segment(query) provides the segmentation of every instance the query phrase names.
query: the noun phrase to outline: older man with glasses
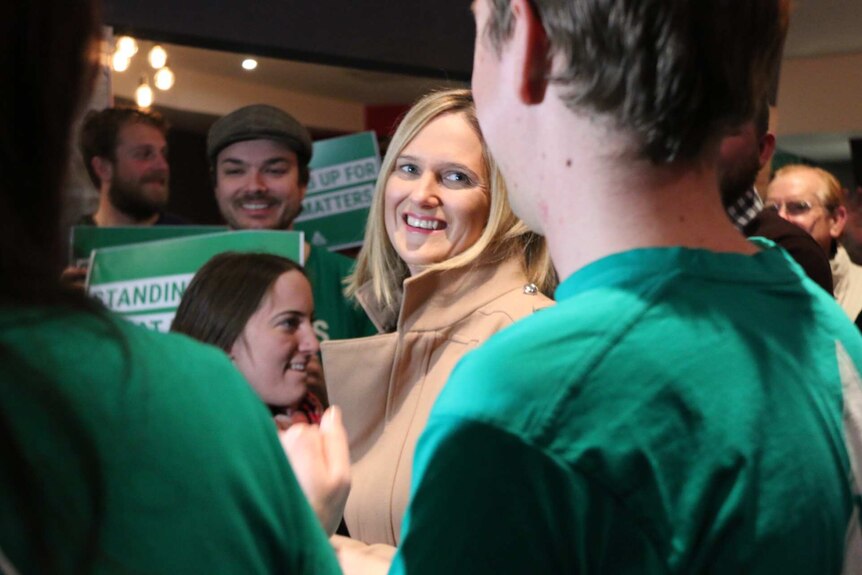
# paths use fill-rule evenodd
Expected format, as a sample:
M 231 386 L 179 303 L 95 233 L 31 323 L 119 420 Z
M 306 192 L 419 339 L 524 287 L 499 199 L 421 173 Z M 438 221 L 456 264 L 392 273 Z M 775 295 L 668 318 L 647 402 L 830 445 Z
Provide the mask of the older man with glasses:
M 852 320 L 857 320 L 862 312 L 862 268 L 852 262 L 846 250 L 838 241 L 847 225 L 846 192 L 833 175 L 819 168 L 803 165 L 789 165 L 779 170 L 767 189 L 765 206 L 776 210 L 780 216 L 808 232 L 823 249 L 830 259 L 834 294 L 838 302 Z

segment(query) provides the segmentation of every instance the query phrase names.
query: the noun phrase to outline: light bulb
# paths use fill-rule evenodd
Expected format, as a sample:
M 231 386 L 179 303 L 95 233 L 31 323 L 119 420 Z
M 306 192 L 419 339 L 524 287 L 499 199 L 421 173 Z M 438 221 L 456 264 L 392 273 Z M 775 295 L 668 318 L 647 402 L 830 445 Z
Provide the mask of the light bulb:
M 244 69 L 250 71 L 256 69 L 258 63 L 255 59 L 251 58 L 246 58 L 248 59 L 243 60 L 242 64 L 241 64 Z
M 138 45 L 135 39 L 129 36 L 119 36 L 116 41 L 116 51 L 124 55 L 129 59 L 137 53 L 138 49 Z
M 152 89 L 144 79 L 141 79 L 141 82 L 135 92 L 135 100 L 137 105 L 141 108 L 148 108 L 152 105 L 154 96 Z
M 167 66 L 165 66 L 157 71 L 154 76 L 154 83 L 157 88 L 163 91 L 169 90 L 174 84 L 175 80 L 175 76 L 171 69 Z
M 130 64 L 130 58 L 125 54 L 117 50 L 113 55 L 111 60 L 111 64 L 114 71 L 119 72 L 124 72 L 129 68 Z
M 167 61 L 167 54 L 165 50 L 159 45 L 155 45 L 150 51 L 148 57 L 149 62 L 151 66 L 155 69 L 159 69 L 165 66 Z

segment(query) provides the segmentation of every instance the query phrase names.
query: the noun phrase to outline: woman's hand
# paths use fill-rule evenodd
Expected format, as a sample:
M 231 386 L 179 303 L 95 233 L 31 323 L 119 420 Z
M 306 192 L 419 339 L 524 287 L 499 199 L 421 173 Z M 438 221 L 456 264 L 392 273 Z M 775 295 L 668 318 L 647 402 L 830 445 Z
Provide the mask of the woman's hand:
M 387 575 L 397 548 L 388 545 L 380 544 L 369 545 L 362 542 L 338 535 L 330 537 L 330 542 L 335 550 L 340 566 L 344 575 Z
M 298 423 L 279 433 L 281 442 L 299 484 L 328 535 L 332 535 L 336 530 L 342 517 L 350 486 L 350 461 L 347 434 L 342 422 L 340 410 L 333 406 L 324 413 L 320 426 Z

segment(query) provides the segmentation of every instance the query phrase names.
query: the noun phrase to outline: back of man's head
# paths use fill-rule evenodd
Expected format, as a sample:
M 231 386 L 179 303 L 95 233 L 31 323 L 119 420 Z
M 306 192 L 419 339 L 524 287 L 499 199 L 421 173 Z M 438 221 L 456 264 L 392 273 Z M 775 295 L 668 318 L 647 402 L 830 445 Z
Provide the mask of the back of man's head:
M 658 164 L 695 159 L 728 128 L 751 118 L 757 104 L 767 92 L 772 71 L 777 66 L 788 21 L 788 0 L 581 0 L 531 0 L 547 34 L 554 61 L 551 82 L 569 87 L 562 99 L 571 110 L 589 116 L 599 116 L 617 130 L 632 135 L 638 155 Z M 488 0 L 494 8 L 485 31 L 499 51 L 513 30 L 510 0 Z
M 717 162 L 717 169 L 719 180 L 719 186 L 725 207 L 731 207 L 750 190 L 754 188 L 758 175 L 763 167 L 770 161 L 774 150 L 774 135 L 769 134 L 769 104 L 767 98 L 762 98 L 757 105 L 753 117 L 739 126 L 729 129 L 720 144 Z
M 89 175 L 94 185 L 100 188 L 101 181 L 92 164 L 92 158 L 97 157 L 106 158 L 112 162 L 116 162 L 116 151 L 120 130 L 129 123 L 141 123 L 154 127 L 166 136 L 169 126 L 165 119 L 157 111 L 128 107 L 116 107 L 90 111 L 85 118 L 81 129 L 80 140 L 80 147 L 83 159 Z
M 769 132 L 770 110 L 770 106 L 768 98 L 765 97 L 760 99 L 757 103 L 754 115 L 754 122 L 755 132 L 758 138 L 761 139 Z

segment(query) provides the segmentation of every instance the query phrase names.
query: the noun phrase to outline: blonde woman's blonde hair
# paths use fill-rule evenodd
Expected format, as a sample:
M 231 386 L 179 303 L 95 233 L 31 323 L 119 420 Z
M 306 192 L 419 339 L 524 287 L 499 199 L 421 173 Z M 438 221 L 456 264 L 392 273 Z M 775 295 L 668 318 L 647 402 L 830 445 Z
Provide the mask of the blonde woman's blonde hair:
M 420 99 L 406 114 L 394 134 L 381 165 L 367 222 L 363 246 L 358 256 L 354 273 L 347 279 L 345 293 L 350 297 L 355 297 L 361 286 L 371 281 L 372 294 L 380 304 L 389 311 L 397 313 L 400 302 L 403 281 L 411 275 L 407 265 L 398 255 L 391 243 L 385 227 L 384 192 L 398 157 L 406 146 L 434 119 L 445 114 L 458 114 L 464 117 L 481 140 L 488 179 L 486 185 L 489 192 L 490 204 L 487 224 L 477 242 L 461 253 L 445 261 L 428 266 L 426 270 L 445 270 L 501 262 L 511 257 L 519 256 L 526 275 L 543 293 L 552 294 L 557 282 L 544 238 L 530 231 L 511 210 L 504 180 L 484 141 L 476 116 L 471 90 L 459 89 L 433 92 Z
M 818 200 L 828 212 L 832 213 L 839 207 L 845 204 L 845 194 L 841 184 L 832 174 L 820 168 L 803 164 L 790 164 L 781 168 L 774 174 L 773 180 L 783 175 L 802 172 L 807 172 L 815 174 L 821 181 L 823 185 L 817 188 L 816 193 Z

